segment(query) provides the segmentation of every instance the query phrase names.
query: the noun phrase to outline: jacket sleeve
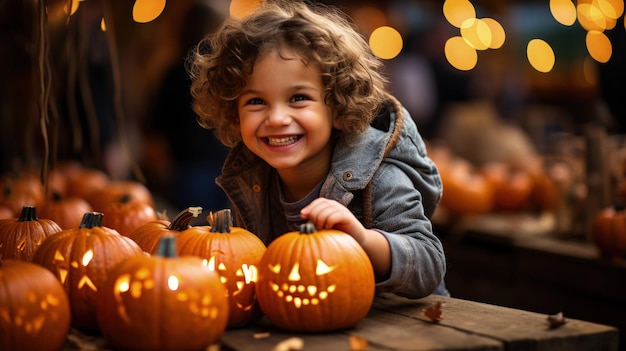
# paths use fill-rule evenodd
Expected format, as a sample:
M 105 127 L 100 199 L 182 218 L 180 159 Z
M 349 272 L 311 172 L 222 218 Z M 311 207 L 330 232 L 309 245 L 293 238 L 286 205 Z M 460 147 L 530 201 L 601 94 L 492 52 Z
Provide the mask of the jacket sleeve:
M 396 160 L 384 162 L 378 170 L 372 182 L 372 198 L 376 199 L 372 205 L 373 217 L 373 229 L 382 233 L 390 243 L 392 261 L 390 274 L 385 280 L 377 282 L 377 292 L 391 292 L 410 298 L 419 298 L 432 294 L 443 280 L 446 271 L 445 258 L 442 244 L 433 231 L 432 225 L 423 202 L 433 202 L 427 205 L 435 207 L 441 195 L 441 183 L 435 166 L 430 164 L 430 160 L 425 158 L 421 169 Z

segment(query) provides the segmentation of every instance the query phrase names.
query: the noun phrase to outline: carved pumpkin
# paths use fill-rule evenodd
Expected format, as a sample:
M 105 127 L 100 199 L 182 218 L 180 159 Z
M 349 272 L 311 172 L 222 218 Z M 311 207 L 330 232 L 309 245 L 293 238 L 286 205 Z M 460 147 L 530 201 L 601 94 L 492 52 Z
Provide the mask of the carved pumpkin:
M 133 201 L 129 195 L 125 195 L 119 200 L 121 201 L 111 203 L 102 210 L 103 216 L 103 225 L 116 230 L 122 235 L 127 236 L 133 231 L 143 224 L 156 220 L 157 218 L 156 212 L 153 206 L 145 202 L 137 201 Z
M 172 235 L 176 236 L 187 230 L 195 230 L 190 226 L 190 222 L 193 218 L 197 218 L 202 212 L 202 207 L 190 207 L 178 213 L 177 215 L 171 222 L 164 219 L 159 219 L 143 224 L 130 233 L 128 237 L 135 241 L 144 251 L 150 254 L 155 254 L 158 247 L 159 242 L 161 238 L 167 235 Z
M 91 333 L 98 331 L 95 309 L 97 293 L 111 267 L 124 259 L 132 256 L 143 255 L 143 251 L 135 242 L 112 229 L 101 225 L 103 214 L 96 212 L 84 213 L 81 225 L 77 228 L 64 230 L 45 239 L 35 253 L 32 261 L 47 268 L 54 273 L 64 286 L 71 303 L 72 326 L 84 332 Z
M 32 260 L 35 252 L 44 239 L 51 235 L 61 231 L 62 229 L 56 222 L 50 219 L 39 219 L 37 216 L 36 208 L 31 206 L 25 206 L 22 210 L 20 217 L 16 218 L 0 220 L 0 258 L 7 259 L 15 259 L 28 261 Z
M 98 296 L 97 315 L 104 337 L 113 348 L 123 350 L 205 350 L 210 345 L 218 341 L 226 328 L 228 316 L 228 305 L 224 286 L 220 282 L 218 274 L 208 269 L 197 256 L 177 257 L 175 236 L 166 236 L 161 239 L 157 253 L 153 256 L 140 256 L 129 258 L 118 264 L 111 271 Z
M 42 218 L 47 218 L 53 220 L 63 229 L 77 228 L 81 223 L 84 213 L 92 212 L 92 206 L 85 200 L 81 198 L 73 196 L 69 196 L 67 197 L 54 190 L 50 196 L 41 207 L 39 211 Z
M 258 265 L 266 249 L 264 243 L 254 234 L 244 229 L 232 225 L 231 211 L 227 208 L 209 216 L 210 226 L 199 226 L 194 228 L 197 230 L 182 232 L 178 238 L 178 251 L 180 255 L 193 255 L 202 258 L 207 266 L 220 274 L 222 283 L 226 286 L 229 303 L 229 318 L 228 327 L 238 327 L 246 325 L 260 317 L 260 311 L 256 298 L 255 287 L 258 277 Z
M 610 207 L 604 208 L 596 215 L 592 224 L 592 231 L 591 236 L 593 241 L 600 251 L 603 256 L 615 261 L 619 261 L 626 257 L 626 211 L 624 205 L 618 205 Z
M 269 321 L 283 329 L 302 332 L 321 332 L 353 327 L 367 314 L 374 298 L 375 280 L 372 265 L 366 253 L 350 235 L 340 231 L 329 229 L 317 231 L 312 223 L 308 222 L 301 226 L 300 232 L 290 232 L 278 237 L 268 246 L 259 266 L 259 279 L 256 286 L 259 305 Z
M 46 269 L 33 263 L 19 260 L 0 260 L 0 350 L 39 351 L 56 351 L 61 349 L 66 339 L 70 326 L 70 309 L 68 300 L 63 288 L 55 276 Z

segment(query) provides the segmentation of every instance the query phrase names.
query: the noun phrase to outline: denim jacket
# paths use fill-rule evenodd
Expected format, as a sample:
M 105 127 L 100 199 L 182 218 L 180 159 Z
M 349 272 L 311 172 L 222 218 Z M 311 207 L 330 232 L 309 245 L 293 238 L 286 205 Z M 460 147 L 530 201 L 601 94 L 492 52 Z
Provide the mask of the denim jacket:
M 389 276 L 377 279 L 377 292 L 390 292 L 411 298 L 423 297 L 443 289 L 443 279 L 446 269 L 444 252 L 441 242 L 434 234 L 430 219 L 442 196 L 442 183 L 437 169 L 431 159 L 427 157 L 425 144 L 409 114 L 394 98 L 390 97 L 388 102 L 366 131 L 351 140 L 338 139 L 333 152 L 330 171 L 322 186 L 320 196 L 338 201 L 348 207 L 365 226 L 378 231 L 384 235 L 390 244 L 392 264 Z M 269 219 L 269 197 L 267 190 L 271 180 L 271 167 L 241 144 L 232 149 L 216 182 L 226 193 L 233 204 L 238 226 L 246 228 L 257 235 L 267 244 L 282 233 L 273 233 Z

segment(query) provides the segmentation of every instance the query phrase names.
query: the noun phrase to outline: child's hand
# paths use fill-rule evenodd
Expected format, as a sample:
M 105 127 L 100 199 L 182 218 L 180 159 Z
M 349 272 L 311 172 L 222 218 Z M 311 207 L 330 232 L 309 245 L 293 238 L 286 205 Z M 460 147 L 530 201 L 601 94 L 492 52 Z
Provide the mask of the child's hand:
M 317 229 L 334 229 L 342 231 L 352 236 L 363 248 L 368 255 L 372 263 L 375 273 L 379 276 L 384 277 L 388 275 L 391 266 L 390 249 L 389 244 L 383 235 L 377 231 L 366 229 L 352 213 L 349 209 L 336 201 L 324 198 L 317 198 L 301 210 L 302 219 L 311 221 Z
M 358 242 L 362 242 L 365 237 L 365 228 L 352 213 L 349 209 L 344 206 L 337 201 L 324 198 L 317 198 L 301 210 L 301 215 L 304 220 L 309 220 L 319 229 L 336 229 L 347 233 L 355 238 Z

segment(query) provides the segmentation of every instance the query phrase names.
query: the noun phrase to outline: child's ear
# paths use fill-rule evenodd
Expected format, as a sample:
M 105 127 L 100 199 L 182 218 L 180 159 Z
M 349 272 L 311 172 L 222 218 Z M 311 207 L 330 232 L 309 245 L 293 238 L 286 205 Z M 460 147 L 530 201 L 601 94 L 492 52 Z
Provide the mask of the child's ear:
M 333 127 L 338 130 L 343 130 L 343 124 L 341 119 L 336 116 L 334 116 L 333 119 Z

